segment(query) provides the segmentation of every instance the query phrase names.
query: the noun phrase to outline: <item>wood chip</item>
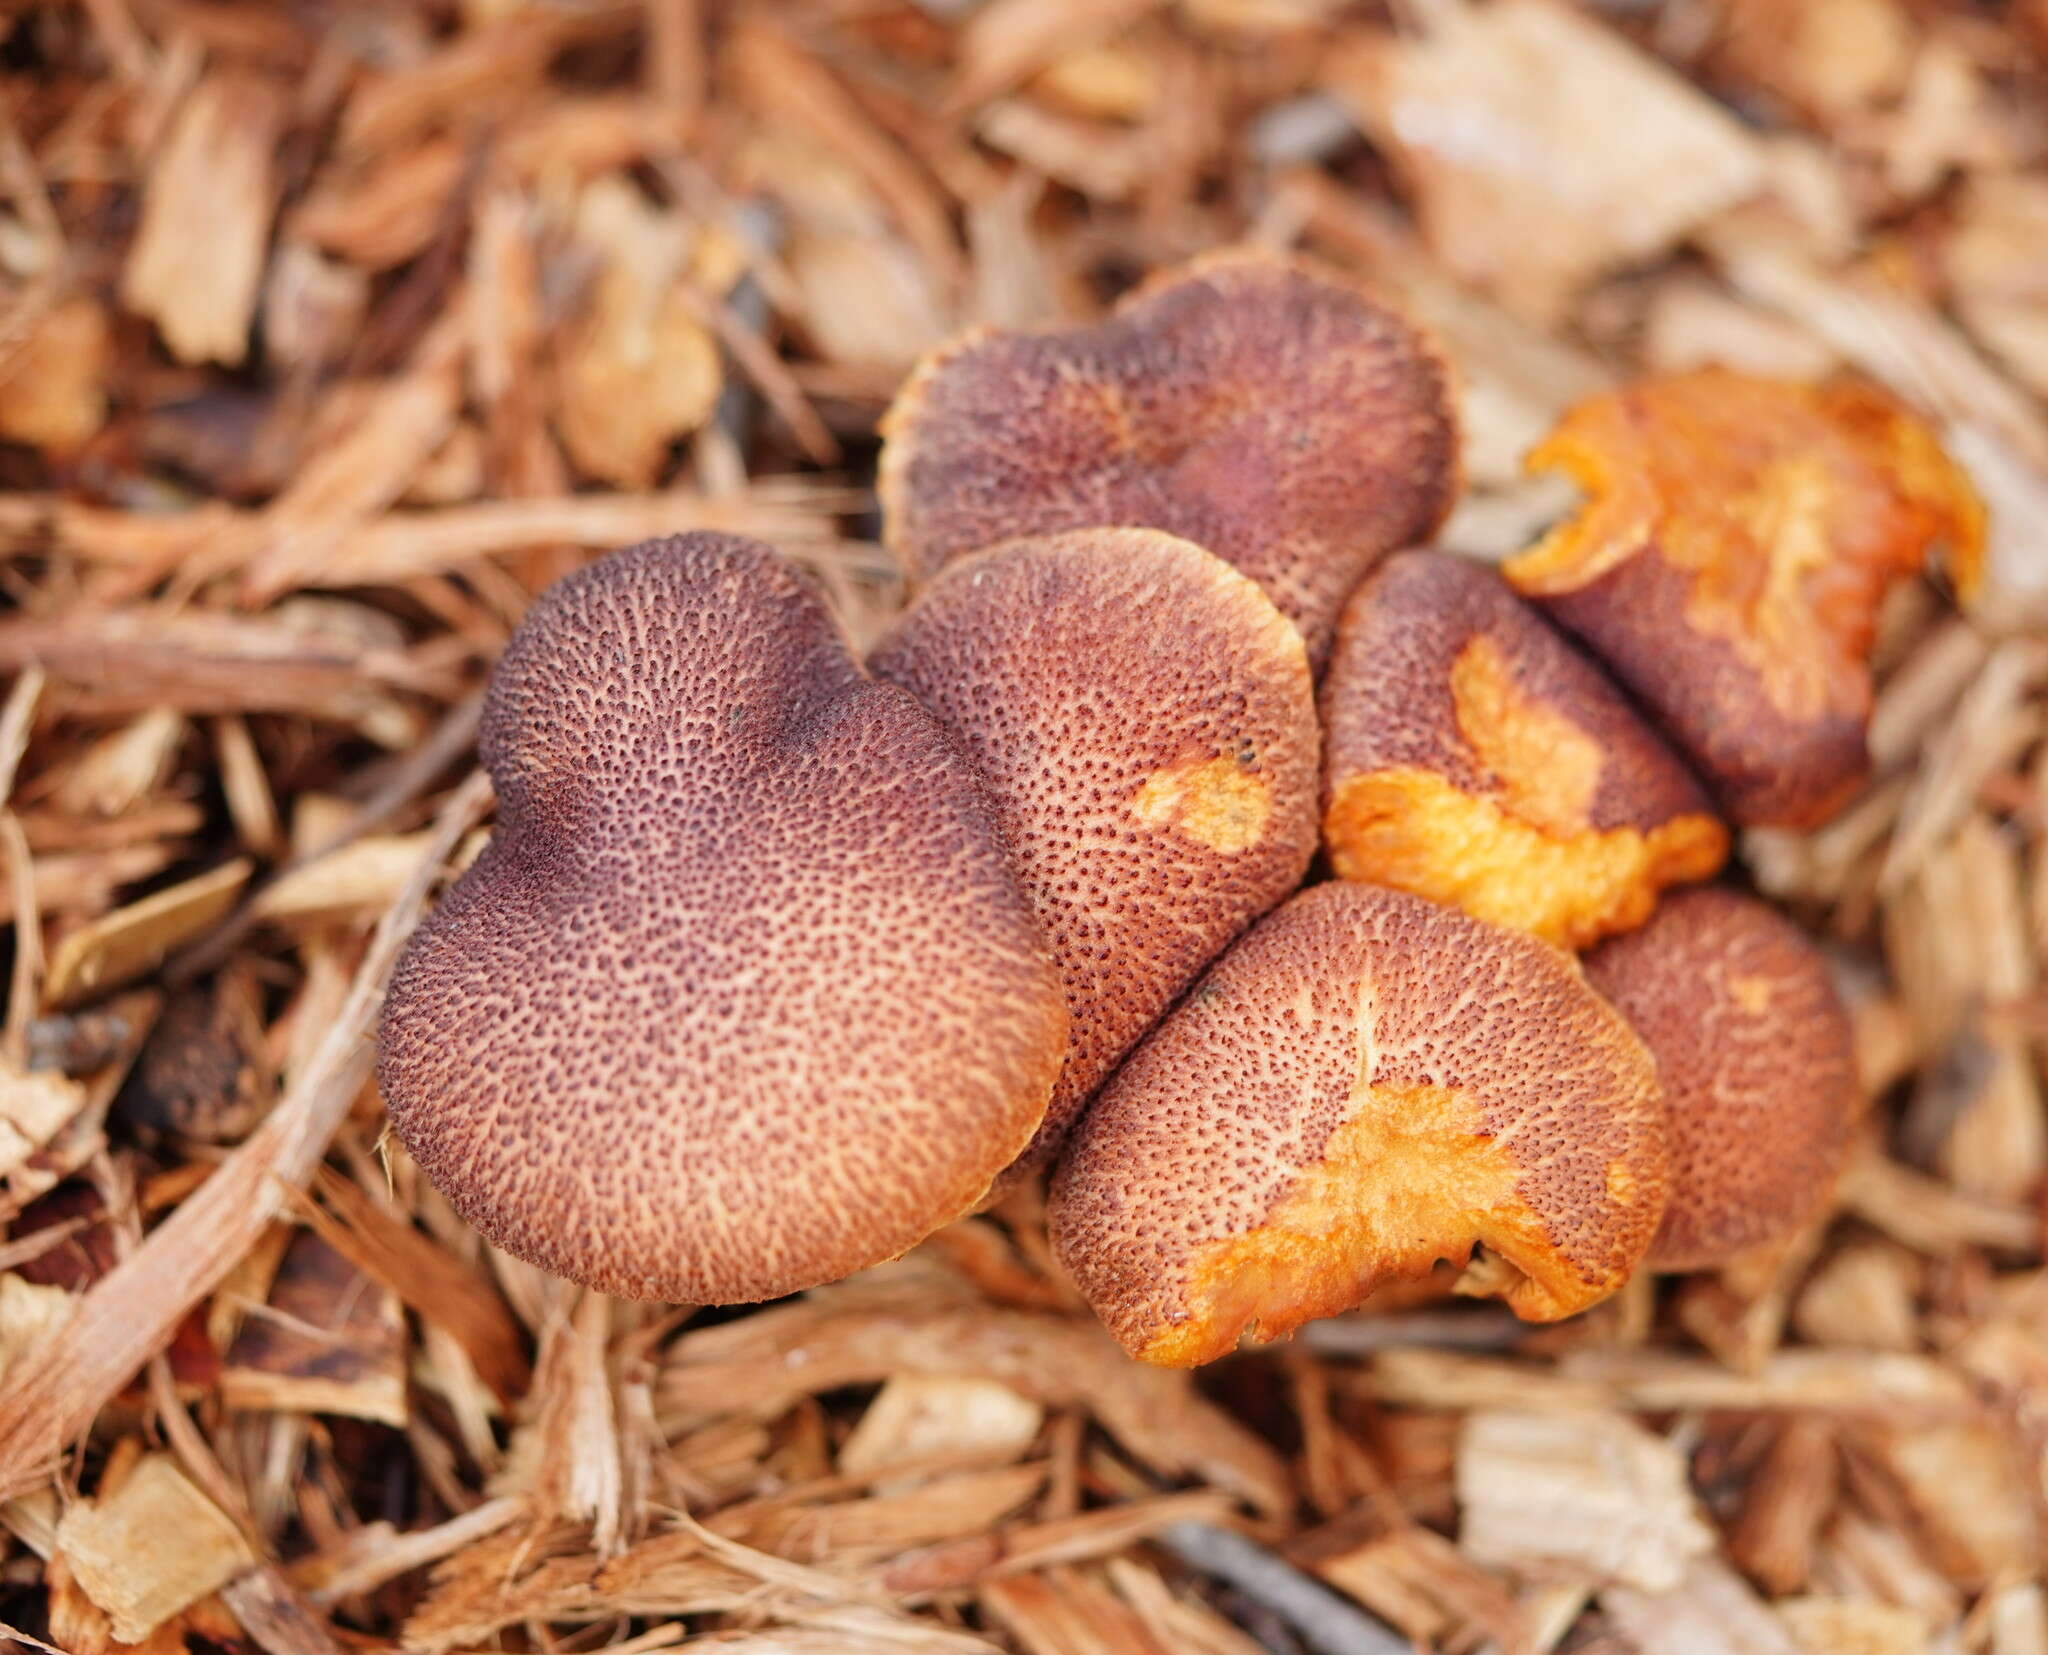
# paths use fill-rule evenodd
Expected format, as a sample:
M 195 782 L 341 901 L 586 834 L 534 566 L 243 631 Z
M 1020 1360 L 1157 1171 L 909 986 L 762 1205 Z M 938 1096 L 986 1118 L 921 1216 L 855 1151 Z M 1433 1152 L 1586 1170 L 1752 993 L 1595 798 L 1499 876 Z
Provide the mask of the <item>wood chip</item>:
M 1042 1405 L 994 1381 L 945 1376 L 907 1375 L 890 1380 L 875 1396 L 839 1453 L 839 1464 L 848 1474 L 863 1475 L 912 1461 L 956 1454 L 984 1455 L 999 1461 L 1020 1457 L 1036 1438 L 1045 1414 Z
M 275 87 L 254 77 L 223 69 L 200 82 L 184 101 L 150 169 L 142 220 L 122 274 L 122 296 L 127 307 L 155 321 L 172 353 L 185 362 L 212 360 L 233 366 L 244 361 L 263 272 L 263 259 L 274 203 L 273 170 L 284 111 Z
M 1332 82 L 1371 136 L 1396 159 L 1412 187 L 1425 232 L 1446 267 L 1528 315 L 1553 318 L 1584 283 L 1613 266 L 1661 252 L 1695 225 L 1756 191 L 1763 182 L 1762 156 L 1737 121 L 1602 25 L 1552 0 L 1501 0 L 1484 8 L 1446 3 L 1423 38 L 1373 41 L 1341 60 Z
M 1800 1647 L 1787 1627 L 1733 1572 L 1712 1561 L 1694 1561 L 1676 1587 L 1656 1594 L 1632 1587 L 1614 1586 L 1601 1594 L 1601 1602 L 1623 1633 L 1642 1649 L 1664 1655 L 1800 1655 Z
M 113 364 L 113 333 L 105 310 L 91 295 L 75 294 L 46 305 L 11 344 L 0 344 L 0 438 L 33 445 L 60 457 L 79 450 L 103 428 L 108 410 L 107 380 Z
M 56 1527 L 56 1550 L 88 1598 L 109 1616 L 116 1639 L 135 1644 L 170 1617 L 223 1585 L 256 1559 L 237 1527 L 195 1488 L 168 1454 L 146 1456 L 111 1497 L 74 1504 Z
M 249 862 L 237 859 L 152 895 L 66 935 L 52 955 L 45 985 L 45 1001 L 52 1007 L 65 1007 L 133 980 L 156 967 L 168 954 L 225 916 L 253 870 Z
M 1467 1415 L 1459 1442 L 1457 1477 L 1462 1545 L 1476 1559 L 1527 1576 L 1597 1585 L 1619 1582 L 1650 1592 L 1669 1591 L 1683 1579 L 1690 1561 L 1711 1551 L 1714 1535 L 1694 1507 L 1683 1458 L 1668 1443 L 1619 1415 L 1592 1412 L 1539 1414 L 1487 1411 Z
M 375 1421 L 401 1430 L 408 1420 L 405 1330 L 397 1299 L 314 1234 L 303 1232 L 294 1238 L 280 1261 L 265 1304 L 250 1311 L 225 1358 L 219 1392 L 229 1406 L 252 1410 L 330 1414 Z

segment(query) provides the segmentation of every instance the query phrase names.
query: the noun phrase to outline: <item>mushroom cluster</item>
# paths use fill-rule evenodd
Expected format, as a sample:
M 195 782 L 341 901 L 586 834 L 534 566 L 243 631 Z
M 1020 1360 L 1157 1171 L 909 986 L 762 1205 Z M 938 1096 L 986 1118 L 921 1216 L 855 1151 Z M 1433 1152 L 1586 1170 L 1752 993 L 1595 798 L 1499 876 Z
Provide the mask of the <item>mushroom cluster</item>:
M 1582 1311 L 1642 1270 L 1704 1269 L 1785 1240 L 1825 1207 L 1859 1098 L 1847 1023 L 1822 956 L 1796 926 L 1717 876 L 1735 823 L 1816 824 L 1861 783 L 1878 604 L 1940 545 L 1966 594 L 1980 558 L 1981 509 L 1924 424 L 1867 386 L 1797 386 L 1714 371 L 1636 385 L 1576 408 L 1530 459 L 1579 480 L 1586 504 L 1503 571 L 1427 547 L 1457 492 L 1451 377 L 1423 332 L 1379 299 L 1304 261 L 1234 252 L 1155 279 L 1094 327 L 968 335 L 918 367 L 887 417 L 879 480 L 887 536 L 918 591 L 865 664 L 854 659 L 807 579 L 765 546 L 702 533 L 619 552 L 556 584 L 529 612 L 492 680 L 481 748 L 500 800 L 496 836 L 415 936 L 390 986 L 378 1076 L 395 1128 L 425 1172 L 489 1240 L 543 1267 L 619 1294 L 713 1303 L 776 1297 L 884 1260 L 1047 1168 L 1053 1245 L 1103 1323 L 1140 1359 L 1193 1365 L 1439 1269 L 1535 1321 Z

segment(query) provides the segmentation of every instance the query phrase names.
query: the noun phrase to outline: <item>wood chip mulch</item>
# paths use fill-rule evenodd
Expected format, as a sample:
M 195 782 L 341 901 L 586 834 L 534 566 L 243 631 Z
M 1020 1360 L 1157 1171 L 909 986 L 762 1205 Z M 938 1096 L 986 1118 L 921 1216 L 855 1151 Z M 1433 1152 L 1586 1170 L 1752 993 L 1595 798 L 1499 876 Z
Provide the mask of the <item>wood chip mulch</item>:
M 10 976 L 0 1072 L 0 1634 L 65 1653 L 716 1649 L 758 1655 L 1240 1655 L 1428 1649 L 1508 1655 L 2048 1655 L 2048 1271 L 2043 1264 L 2048 1125 L 2048 3 L 1992 0 L 1174 0 L 0 0 L 0 855 Z M 482 680 L 532 595 L 603 548 L 701 526 L 759 535 L 816 569 L 858 638 L 900 602 L 872 509 L 874 422 L 912 359 L 961 325 L 1089 318 L 1149 269 L 1237 240 L 1305 248 L 1394 292 L 1441 334 L 1463 377 L 1468 494 L 1443 541 L 1484 557 L 1518 550 L 1567 503 L 1519 459 L 1568 404 L 1631 373 L 1721 362 L 1781 375 L 1855 369 L 1932 415 L 1993 511 L 1991 590 L 1968 619 L 1922 588 L 1887 613 L 1869 792 L 1818 834 L 1745 836 L 1750 874 L 1829 944 L 1851 989 L 1870 1110 L 1830 1219 L 1769 1267 L 1651 1283 L 1553 1329 L 1455 1301 L 1384 1302 L 1192 1376 L 1130 1364 L 1076 1305 L 1029 1194 L 847 1284 L 747 1313 L 610 1302 L 486 1251 L 384 1134 L 366 1037 L 395 949 L 489 817 L 471 754 Z

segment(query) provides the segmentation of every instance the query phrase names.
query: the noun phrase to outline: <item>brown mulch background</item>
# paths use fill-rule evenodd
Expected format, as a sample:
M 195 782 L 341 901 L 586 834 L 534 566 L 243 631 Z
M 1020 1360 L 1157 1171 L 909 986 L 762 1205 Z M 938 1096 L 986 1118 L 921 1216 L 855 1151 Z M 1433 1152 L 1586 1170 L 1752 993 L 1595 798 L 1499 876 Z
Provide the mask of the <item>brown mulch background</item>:
M 815 0 L 332 0 L 0 0 L 0 857 L 11 976 L 0 1062 L 0 1623 L 63 1651 L 656 1650 L 693 1642 L 754 1655 L 1548 1650 L 1669 1655 L 2048 1655 L 2048 1271 L 2043 1271 L 2048 803 L 2048 7 L 2037 0 L 1404 0 Z M 959 325 L 1088 318 L 1148 269 L 1236 240 L 1302 246 L 1390 290 L 1439 330 L 1464 379 L 1469 493 L 1444 542 L 1486 557 L 1517 550 L 1567 503 L 1518 463 L 1564 406 L 1630 373 L 1718 361 L 1778 374 L 1865 373 L 1934 416 L 1993 509 L 1992 589 L 1969 619 L 1917 588 L 1887 613 L 1869 792 L 1819 834 L 1745 836 L 1750 874 L 1827 939 L 1850 987 L 1871 1108 L 1831 1219 L 1769 1269 L 1649 1283 L 1554 1329 L 1460 1302 L 1388 1302 L 1193 1376 L 1134 1367 L 1077 1310 L 1028 1197 L 946 1232 L 900 1265 L 758 1312 L 608 1302 L 485 1251 L 384 1135 L 366 1035 L 395 947 L 488 811 L 470 759 L 480 685 L 530 597 L 602 548 L 698 526 L 758 534 L 817 569 L 858 637 L 900 599 L 872 511 L 874 422 L 910 361 Z

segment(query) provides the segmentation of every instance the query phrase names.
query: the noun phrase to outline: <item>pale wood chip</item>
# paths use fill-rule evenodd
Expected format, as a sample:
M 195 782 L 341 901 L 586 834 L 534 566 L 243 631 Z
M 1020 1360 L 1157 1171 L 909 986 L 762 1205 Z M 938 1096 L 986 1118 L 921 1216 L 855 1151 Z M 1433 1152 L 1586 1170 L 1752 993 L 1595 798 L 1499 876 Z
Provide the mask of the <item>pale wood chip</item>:
M 2043 1243 L 2043 1222 L 2039 1213 L 2024 1207 L 1969 1197 L 1868 1147 L 1853 1152 L 1839 1189 L 1843 1206 L 1912 1249 L 1939 1258 L 1973 1246 L 2039 1256 Z
M 1529 315 L 1553 319 L 1587 281 L 1613 266 L 1661 253 L 1697 224 L 1757 191 L 1765 178 L 1761 153 L 1739 122 L 1676 75 L 1585 14 L 1549 0 L 1499 0 L 1491 6 L 1440 5 L 1426 36 L 1367 41 L 1332 67 L 1331 82 L 1378 145 L 1396 159 L 1410 183 L 1428 239 L 1449 270 Z
M 1816 1567 L 1816 1588 L 1833 1594 L 1893 1604 L 1916 1611 L 1928 1625 L 1951 1626 L 1961 1615 L 1964 1600 L 1958 1590 L 1924 1559 L 1906 1531 L 1844 1506 L 1829 1526 Z
M 213 722 L 214 744 L 219 766 L 221 786 L 242 847 L 255 857 L 274 858 L 283 851 L 283 835 L 274 794 L 246 720 L 236 715 L 227 715 Z
M 1849 1244 L 1823 1263 L 1807 1278 L 1794 1308 L 1793 1322 L 1800 1335 L 1811 1343 L 1901 1351 L 1916 1349 L 1919 1343 L 1916 1300 L 1924 1272 L 1920 1258 L 1895 1242 L 1876 1240 Z
M 2035 1503 L 2039 1487 L 2030 1492 L 2023 1477 L 2018 1446 L 2005 1432 L 1987 1423 L 1952 1421 L 1915 1428 L 1872 1428 L 1859 1433 L 1858 1441 L 1874 1452 L 1903 1491 L 1921 1525 L 1934 1563 L 1958 1585 L 1972 1587 L 2023 1576 L 2041 1566 L 2043 1538 Z
M 88 1103 L 85 1085 L 56 1071 L 21 1071 L 12 1062 L 0 1060 L 0 1176 L 11 1174 L 53 1139 Z
M 414 1570 L 428 1566 L 510 1525 L 527 1512 L 526 1501 L 517 1497 L 499 1497 L 430 1528 L 401 1533 L 385 1522 L 372 1522 L 350 1532 L 338 1545 L 301 1559 L 292 1567 L 295 1578 L 317 1602 L 331 1602 L 372 1590 Z
M 1614 1586 L 1601 1594 L 1601 1603 L 1627 1636 L 1644 1650 L 1660 1655 L 1800 1655 L 1800 1647 L 1782 1621 L 1727 1566 L 1712 1560 L 1695 1560 L 1678 1586 L 1655 1594 L 1632 1587 Z
M 1538 1414 L 1483 1410 L 1467 1416 L 1460 1436 L 1457 1469 L 1461 1546 L 1475 1559 L 1525 1575 L 1600 1584 L 1619 1582 L 1653 1592 L 1672 1589 L 1683 1579 L 1690 1560 L 1713 1550 L 1714 1534 L 1694 1507 L 1684 1458 L 1670 1444 L 1620 1415 L 1591 1412 Z
M 1659 373 L 1678 373 L 1714 364 L 1747 373 L 1795 379 L 1823 379 L 1838 364 L 1837 354 L 1810 334 L 1779 317 L 1743 303 L 1714 284 L 1676 278 L 1659 284 L 1650 303 L 1643 349 L 1648 367 Z
M 1416 1349 L 1385 1351 L 1372 1360 L 1371 1391 L 1386 1401 L 1427 1408 L 1604 1410 L 1619 1407 L 1647 1413 L 1689 1409 L 1831 1409 L 1847 1414 L 1920 1418 L 1957 1417 L 1971 1413 L 1970 1389 L 1959 1374 L 1936 1360 L 1900 1354 L 1798 1349 L 1779 1350 L 1754 1375 L 1734 1374 L 1718 1363 L 1654 1349 L 1577 1351 L 1552 1365 L 1474 1357 L 1443 1351 Z
M 824 65 L 784 33 L 748 21 L 732 29 L 725 48 L 727 65 L 738 92 L 769 124 L 797 128 L 857 171 L 886 207 L 935 284 L 939 297 L 948 297 L 961 283 L 962 263 L 946 205 L 935 185 Z
M 112 1496 L 76 1503 L 57 1525 L 56 1549 L 89 1599 L 109 1616 L 116 1638 L 136 1643 L 164 1621 L 214 1591 L 257 1560 L 238 1528 L 186 1478 L 170 1455 L 156 1453 L 145 1457 Z
M 2039 1583 L 2029 1582 L 2004 1587 L 1991 1595 L 1987 1617 L 1990 1634 L 1990 1655 L 2048 1655 L 2048 1594 Z
M 280 922 L 326 923 L 338 918 L 376 917 L 415 872 L 432 836 L 424 832 L 418 834 L 366 836 L 285 872 L 259 892 L 250 906 L 254 916 Z
M 317 370 L 339 360 L 358 339 L 369 298 L 370 280 L 362 269 L 326 258 L 310 245 L 287 235 L 280 240 L 266 279 L 262 301 L 262 323 L 266 353 L 288 368 Z
M 1175 1594 L 1157 1571 L 1125 1555 L 1109 1559 L 1104 1569 L 1119 1595 L 1143 1618 L 1150 1630 L 1170 1648 L 1191 1655 L 1264 1655 L 1265 1648 L 1201 1600 L 1189 1594 Z
M 1122 202 L 1135 196 L 1153 174 L 1159 162 L 1148 135 L 1053 111 L 1027 98 L 999 98 L 981 107 L 975 115 L 975 134 L 989 146 L 1013 158 L 1035 173 L 1040 173 L 1101 202 Z
M 895 376 L 949 333 L 948 309 L 932 286 L 927 269 L 902 242 L 870 235 L 800 230 L 792 235 L 783 257 L 801 296 L 803 325 L 821 354 L 833 362 L 879 366 Z
M 847 1563 L 994 1530 L 1043 1488 L 1048 1468 L 1040 1463 L 966 1472 L 921 1483 L 907 1490 L 836 1502 L 769 1501 L 731 1506 L 706 1521 L 713 1530 L 757 1548 L 801 1561 Z
M 657 480 L 672 444 L 703 426 L 715 408 L 724 380 L 717 346 L 680 287 L 696 238 L 678 213 L 658 210 L 626 179 L 611 174 L 587 185 L 578 202 L 574 231 L 576 246 L 597 265 L 584 307 L 556 337 L 555 356 L 559 396 L 555 419 L 565 447 L 582 472 L 624 488 L 646 488 Z
M 178 711 L 160 707 L 142 714 L 83 750 L 64 774 L 49 799 L 58 809 L 81 815 L 118 816 L 136 807 L 163 782 L 185 736 L 188 723 Z
M 875 1396 L 837 1456 L 841 1471 L 860 1476 L 907 1462 L 952 1453 L 982 1454 L 1000 1462 L 1019 1458 L 1036 1438 L 1045 1415 L 1041 1404 L 993 1380 L 912 1374 L 890 1379 Z
M 2041 733 L 2044 718 L 2032 694 L 2048 676 L 2048 644 L 2029 638 L 2007 640 L 1991 653 L 1931 749 L 1902 807 L 1881 874 L 1881 889 L 1896 890 L 1963 821 L 1988 778 L 2010 767 Z
M 49 1337 L 69 1318 L 76 1304 L 75 1296 L 61 1287 L 34 1283 L 11 1271 L 0 1275 L 0 1376 Z
M 232 366 L 244 360 L 257 301 L 275 196 L 276 147 L 286 113 L 277 89 L 268 81 L 224 69 L 204 78 L 183 103 L 150 169 L 140 225 L 122 274 L 122 299 L 128 308 L 155 321 L 172 353 L 185 362 L 216 361 Z
M 239 858 L 133 903 L 66 935 L 53 951 L 45 984 L 45 1000 L 59 1009 L 123 984 L 151 971 L 174 949 L 197 936 L 226 915 L 254 868 Z
M 1802 1655 L 1926 1655 L 1932 1630 L 1924 1616 L 1908 1608 L 1865 1600 L 1810 1596 L 1786 1600 L 1776 1605 L 1778 1614 L 1790 1630 Z

